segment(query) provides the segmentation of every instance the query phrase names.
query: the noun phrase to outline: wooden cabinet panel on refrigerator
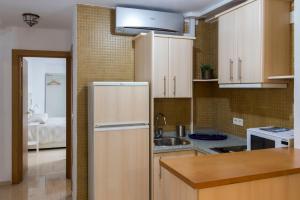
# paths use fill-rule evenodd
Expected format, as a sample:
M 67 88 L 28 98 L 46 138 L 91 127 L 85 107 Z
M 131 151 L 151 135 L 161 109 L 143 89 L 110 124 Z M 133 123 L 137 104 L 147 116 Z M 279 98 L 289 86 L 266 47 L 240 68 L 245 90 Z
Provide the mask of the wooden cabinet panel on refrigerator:
M 177 97 L 179 98 L 184 97 L 192 97 L 192 75 L 193 45 L 193 41 L 191 40 L 178 39 L 170 38 L 169 41 L 169 97 Z
M 94 155 L 94 183 L 96 188 L 94 194 L 94 200 L 149 200 L 149 157 L 144 155 L 149 155 L 149 128 L 145 129 L 139 129 L 111 131 L 95 132 Z
M 149 112 L 150 108 L 149 99 L 149 82 L 92 82 L 89 87 L 89 119 L 88 150 L 89 162 L 88 166 L 89 182 L 89 200 L 149 200 L 150 194 L 149 187 L 150 189 L 150 147 Z
M 95 126 L 106 125 L 110 125 L 124 123 L 122 124 L 137 123 L 144 123 L 149 121 L 149 99 L 149 90 L 142 86 L 123 86 L 117 87 L 112 85 L 108 85 L 104 87 L 95 87 L 94 97 L 94 101 L 98 103 L 95 104 L 94 116 Z M 131 109 L 137 107 L 141 109 Z

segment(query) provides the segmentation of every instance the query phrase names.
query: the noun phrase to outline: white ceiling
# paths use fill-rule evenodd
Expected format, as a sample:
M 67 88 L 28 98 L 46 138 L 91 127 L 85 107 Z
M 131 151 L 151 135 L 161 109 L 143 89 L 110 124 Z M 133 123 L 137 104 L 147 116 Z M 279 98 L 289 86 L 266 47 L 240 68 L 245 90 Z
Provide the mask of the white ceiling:
M 171 11 L 180 12 L 185 13 L 193 11 L 202 11 L 208 9 L 212 6 L 216 5 L 224 1 L 229 1 L 227 0 L 0 0 L 0 26 L 27 26 L 22 19 L 22 13 L 27 12 L 31 12 L 40 15 L 40 23 L 35 27 L 44 28 L 61 28 L 70 29 L 72 22 L 72 11 L 74 7 L 77 3 L 95 5 L 107 7 L 114 7 L 118 5 L 137 7 L 147 8 Z

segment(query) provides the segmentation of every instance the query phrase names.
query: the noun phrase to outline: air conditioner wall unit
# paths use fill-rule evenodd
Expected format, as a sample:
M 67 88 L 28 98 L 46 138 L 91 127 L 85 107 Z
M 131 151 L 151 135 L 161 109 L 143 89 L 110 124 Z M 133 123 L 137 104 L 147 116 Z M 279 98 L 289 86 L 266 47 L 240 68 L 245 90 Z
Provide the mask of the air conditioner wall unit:
M 155 31 L 155 33 L 164 34 L 183 35 L 184 19 L 183 14 L 177 13 L 157 11 L 132 8 L 120 7 L 116 7 L 116 33 L 132 35 L 136 35 L 143 32 Z

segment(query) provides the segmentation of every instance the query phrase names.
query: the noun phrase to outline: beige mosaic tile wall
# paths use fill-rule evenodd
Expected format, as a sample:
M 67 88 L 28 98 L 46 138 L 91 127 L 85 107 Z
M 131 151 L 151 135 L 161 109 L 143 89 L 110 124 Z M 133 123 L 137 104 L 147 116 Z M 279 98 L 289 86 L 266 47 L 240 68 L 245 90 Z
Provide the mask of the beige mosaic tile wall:
M 293 81 L 290 81 L 288 89 L 245 89 L 241 90 L 235 89 L 219 89 L 217 85 L 215 85 L 214 94 L 214 101 L 217 115 L 213 124 L 213 126 L 223 131 L 245 137 L 247 128 L 273 125 L 278 126 L 292 128 L 293 126 L 293 93 L 294 89 L 293 85 Z M 232 125 L 232 118 L 235 117 L 244 118 L 244 127 Z
M 214 76 L 217 77 L 218 63 L 217 57 L 216 56 L 218 53 L 218 24 L 217 22 L 213 23 L 204 23 L 206 22 L 200 20 L 197 27 L 196 28 L 196 40 L 194 40 L 194 78 L 198 79 L 201 78 L 200 68 L 201 64 L 210 64 L 213 66 L 214 70 Z
M 196 39 L 194 42 L 194 62 L 193 60 L 194 68 L 194 79 L 201 79 L 201 75 L 200 68 L 201 64 L 211 64 L 214 69 L 214 76 L 217 77 L 217 64 L 218 46 L 217 42 L 218 34 L 218 23 L 206 23 L 200 19 L 197 27 L 196 25 Z M 194 89 L 193 93 L 194 97 L 194 128 L 212 128 L 216 119 L 217 111 L 216 113 L 213 91 L 215 87 L 212 83 L 196 82 L 194 85 Z
M 288 89 L 220 89 L 217 83 L 194 83 L 194 99 L 195 103 L 194 107 L 194 122 L 196 128 L 211 127 L 226 132 L 245 137 L 247 128 L 271 125 L 289 127 L 293 127 L 293 104 L 294 100 L 293 93 L 293 81 L 290 81 Z M 195 54 L 194 67 L 195 67 L 194 71 L 197 75 L 200 63 L 207 62 L 217 68 L 217 32 L 216 23 L 210 24 L 204 24 L 204 22 L 200 22 L 196 32 L 197 34 L 197 38 L 194 44 Z M 232 125 L 232 117 L 239 117 L 244 119 L 244 127 Z
M 165 131 L 172 131 L 176 130 L 176 125 L 180 124 L 186 126 L 186 129 L 189 129 L 191 120 L 191 99 L 175 99 L 169 98 L 171 99 L 155 99 L 154 104 L 154 110 L 155 116 L 158 112 L 163 113 L 166 117 L 167 125 L 163 127 Z
M 132 37 L 120 36 L 113 34 L 115 14 L 113 10 L 97 7 L 81 5 L 77 5 L 77 30 L 78 34 L 77 38 L 78 48 L 78 73 L 77 77 L 78 83 L 77 89 L 78 95 L 78 111 L 77 115 L 78 117 L 77 124 L 78 128 L 77 143 L 78 141 L 77 160 L 78 178 L 77 185 L 77 199 L 83 200 L 88 199 L 88 167 L 88 144 L 87 140 L 88 130 L 88 106 L 87 102 L 88 98 L 87 89 L 88 83 L 94 81 L 112 80 L 119 81 L 131 81 L 134 77 L 134 50 L 132 47 Z
M 194 117 L 195 128 L 214 128 L 229 133 L 245 137 L 247 128 L 273 125 L 291 128 L 293 127 L 294 120 L 293 115 L 293 91 L 294 89 L 292 80 L 287 89 L 220 89 L 217 83 L 198 83 L 194 90 L 195 92 L 195 102 Z M 244 127 L 232 125 L 232 117 L 244 118 Z
M 213 94 L 214 86 L 212 83 L 206 83 L 203 82 L 199 83 L 194 83 L 194 129 L 203 128 L 212 128 L 216 119 L 215 118 L 217 114 L 215 107 L 215 103 Z

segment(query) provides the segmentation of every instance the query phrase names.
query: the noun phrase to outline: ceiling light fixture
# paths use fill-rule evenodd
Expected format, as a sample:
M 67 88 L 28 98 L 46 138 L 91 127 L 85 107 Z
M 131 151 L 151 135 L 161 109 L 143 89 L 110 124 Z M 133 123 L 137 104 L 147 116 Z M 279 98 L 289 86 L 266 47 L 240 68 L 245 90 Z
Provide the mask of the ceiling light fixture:
M 39 15 L 31 13 L 23 13 L 23 16 L 22 14 L 24 22 L 26 23 L 31 27 L 38 23 L 38 19 L 41 17 Z

